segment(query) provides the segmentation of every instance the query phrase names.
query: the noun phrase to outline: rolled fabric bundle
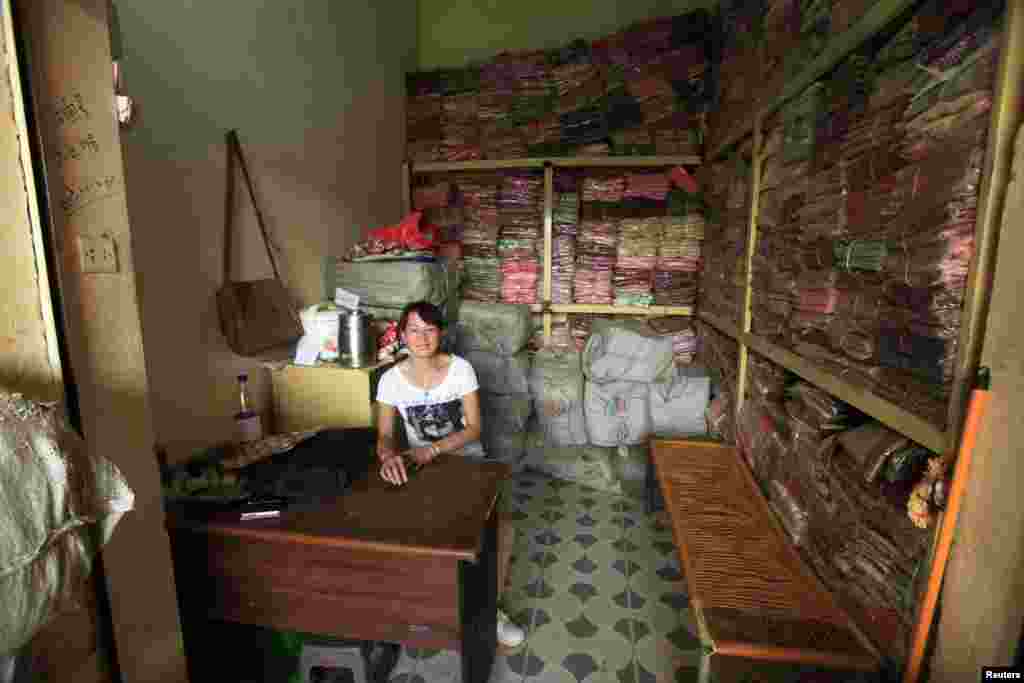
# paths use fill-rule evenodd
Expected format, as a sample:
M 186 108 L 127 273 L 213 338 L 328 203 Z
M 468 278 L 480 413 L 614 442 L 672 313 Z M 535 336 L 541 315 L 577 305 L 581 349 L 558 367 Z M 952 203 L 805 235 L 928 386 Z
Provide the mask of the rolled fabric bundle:
M 471 364 L 476 372 L 481 390 L 496 394 L 529 394 L 529 384 L 528 380 L 531 363 L 531 355 L 526 351 L 522 351 L 514 355 L 507 356 L 487 351 L 465 351 L 462 356 Z
M 535 354 L 529 381 L 535 410 L 541 430 L 547 443 L 562 446 L 585 445 L 588 441 L 583 410 L 583 385 L 584 379 L 579 353 L 574 351 L 561 351 L 553 349 L 542 349 Z
M 583 371 L 588 380 L 600 382 L 617 381 L 650 382 L 668 373 L 673 365 L 672 341 L 659 335 L 644 322 L 624 321 L 602 321 L 593 326 L 583 357 Z
M 651 432 L 648 402 L 649 385 L 645 383 L 624 381 L 597 383 L 587 379 L 585 383 L 585 401 L 584 408 L 588 435 L 592 444 L 600 446 L 616 446 L 635 445 L 646 442 L 650 436 Z
M 616 455 L 614 449 L 595 446 L 557 446 L 547 442 L 544 434 L 539 432 L 528 432 L 526 436 L 526 454 L 524 464 L 527 469 L 540 472 L 560 480 L 569 481 L 597 490 L 620 494 L 622 490 L 612 462 Z
M 491 435 L 526 431 L 533 410 L 533 406 L 530 394 L 498 394 L 485 391 L 480 391 L 479 398 L 482 421 L 482 431 Z
M 710 377 L 704 368 L 691 366 L 687 367 L 677 366 L 667 379 L 651 384 L 649 400 L 652 431 L 660 437 L 676 437 L 707 433 L 706 413 L 710 400 Z
M 462 354 L 472 351 L 483 351 L 496 353 L 502 355 L 513 355 L 519 353 L 525 347 L 533 328 L 529 306 L 509 304 L 488 305 L 464 302 L 459 306 L 453 326 L 455 331 L 457 351 Z M 495 393 L 515 393 L 504 391 L 499 391 Z

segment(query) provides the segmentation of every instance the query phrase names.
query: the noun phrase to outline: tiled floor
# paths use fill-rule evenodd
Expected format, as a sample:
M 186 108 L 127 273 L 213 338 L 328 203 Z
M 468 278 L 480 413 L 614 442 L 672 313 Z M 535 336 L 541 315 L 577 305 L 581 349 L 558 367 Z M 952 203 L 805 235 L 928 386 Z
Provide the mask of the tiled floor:
M 642 502 L 536 474 L 522 473 L 507 481 L 502 509 L 516 524 L 516 545 L 502 602 L 507 613 L 527 630 L 527 642 L 513 653 L 497 655 L 490 683 L 639 683 L 696 681 L 700 649 L 670 530 L 658 516 L 644 514 Z M 461 677 L 458 652 L 406 648 L 392 674 L 391 683 L 459 682 Z

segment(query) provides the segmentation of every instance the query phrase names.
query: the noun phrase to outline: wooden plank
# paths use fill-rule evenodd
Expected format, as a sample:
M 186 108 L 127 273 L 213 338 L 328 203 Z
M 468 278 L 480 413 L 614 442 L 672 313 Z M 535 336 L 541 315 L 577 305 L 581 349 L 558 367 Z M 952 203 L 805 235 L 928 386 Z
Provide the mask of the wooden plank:
M 769 507 L 745 462 L 734 447 L 682 440 L 655 440 L 652 456 L 681 553 L 691 596 L 706 625 L 714 650 L 739 656 L 869 669 L 876 667 L 879 654 L 834 597 L 801 559 Z
M 759 113 L 755 118 L 749 201 L 750 211 L 748 222 L 748 232 L 745 256 L 745 268 L 743 300 L 743 310 L 741 314 L 741 328 L 744 333 L 750 332 L 751 326 L 752 290 L 752 279 L 753 257 L 756 249 L 758 213 L 761 178 L 761 170 L 763 161 L 761 152 L 762 142 L 762 118 Z M 748 347 L 742 339 L 739 345 L 736 406 L 736 415 L 740 414 L 745 398 L 746 381 L 748 364 Z
M 653 167 L 676 166 L 690 166 L 702 164 L 702 157 L 695 155 L 668 155 L 664 156 L 619 156 L 597 157 L 563 157 L 549 159 L 555 167 L 568 168 L 591 167 Z
M 688 306 L 620 306 L 605 304 L 554 304 L 548 307 L 552 313 L 567 313 L 590 314 L 653 316 L 689 316 L 693 314 L 693 308 Z
M 544 171 L 544 207 L 543 278 L 542 301 L 546 304 L 551 301 L 552 277 L 552 247 L 553 206 L 554 198 L 553 182 L 554 168 L 550 165 L 546 165 Z M 549 343 L 551 335 L 551 312 L 546 309 L 543 315 L 543 337 L 545 346 Z
M 812 361 L 749 333 L 742 336 L 750 348 L 774 362 L 798 374 L 805 380 L 817 386 L 896 431 L 901 433 L 922 445 L 940 454 L 945 452 L 948 437 L 942 430 L 920 417 L 889 401 L 874 394 L 867 389 L 849 382 L 824 369 Z
M 1024 116 L 1021 105 L 1024 94 L 1024 7 L 1019 0 L 1011 0 L 1008 4 L 1000 53 L 1001 59 L 994 95 L 984 173 L 979 196 L 979 208 L 974 240 L 975 252 L 971 262 L 961 323 L 957 357 L 947 423 L 950 437 L 946 445 L 951 458 L 955 453 L 968 398 L 975 381 L 983 345 L 992 289 L 998 232 L 1006 196 L 1013 153 L 1014 138 Z
M 661 167 L 681 165 L 691 166 L 700 164 L 703 160 L 697 155 L 669 155 L 663 156 L 580 157 L 552 157 L 484 160 L 455 162 L 429 162 L 417 163 L 412 166 L 412 174 L 461 171 L 483 171 L 517 169 L 540 169 L 549 164 L 557 168 L 606 167 Z

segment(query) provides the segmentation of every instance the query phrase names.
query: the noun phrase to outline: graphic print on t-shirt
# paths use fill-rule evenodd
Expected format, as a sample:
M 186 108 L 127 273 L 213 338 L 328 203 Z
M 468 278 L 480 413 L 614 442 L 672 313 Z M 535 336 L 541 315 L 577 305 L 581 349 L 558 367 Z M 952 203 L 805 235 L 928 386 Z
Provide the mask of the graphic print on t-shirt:
M 419 439 L 424 442 L 434 442 L 454 432 L 464 429 L 461 397 L 447 402 L 427 405 L 408 406 L 406 409 L 409 423 Z

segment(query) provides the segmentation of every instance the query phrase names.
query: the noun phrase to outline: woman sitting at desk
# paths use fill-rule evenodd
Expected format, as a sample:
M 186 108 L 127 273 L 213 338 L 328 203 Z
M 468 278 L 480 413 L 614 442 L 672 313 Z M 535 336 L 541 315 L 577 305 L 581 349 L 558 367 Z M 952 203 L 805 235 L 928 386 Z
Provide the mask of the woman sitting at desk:
M 401 340 L 409 350 L 409 357 L 388 370 L 381 378 L 377 392 L 379 434 L 377 448 L 383 478 L 396 486 L 409 481 L 402 455 L 397 449 L 393 431 L 396 409 L 403 416 L 410 449 L 405 455 L 419 466 L 425 465 L 442 453 L 454 453 L 471 457 L 484 457 L 484 450 L 480 442 L 481 420 L 477 376 L 471 365 L 464 358 L 440 352 L 440 341 L 444 320 L 440 310 L 429 302 L 421 301 L 406 306 L 399 320 L 398 328 Z M 498 519 L 498 592 L 504 587 L 514 530 L 503 518 Z M 524 631 L 499 610 L 497 624 L 498 642 L 506 648 L 518 647 L 525 639 Z

